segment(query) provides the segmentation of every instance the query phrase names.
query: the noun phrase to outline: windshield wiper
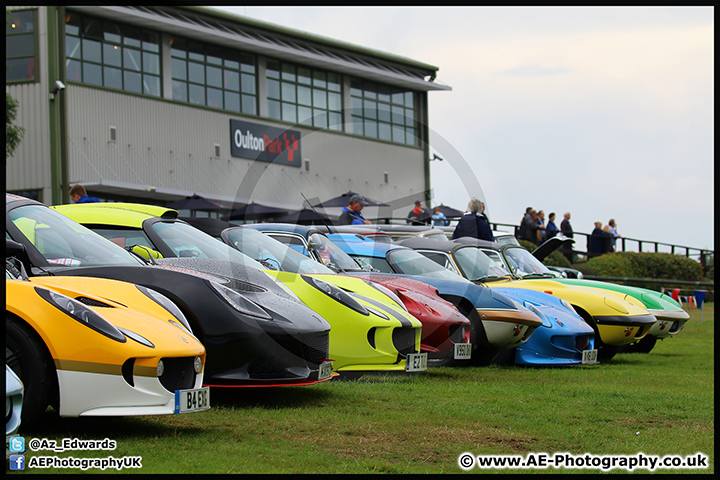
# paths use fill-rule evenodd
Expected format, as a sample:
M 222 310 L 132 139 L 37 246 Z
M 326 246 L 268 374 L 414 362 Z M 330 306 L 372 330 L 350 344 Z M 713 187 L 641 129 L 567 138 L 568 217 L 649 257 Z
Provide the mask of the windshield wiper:
M 474 282 L 488 282 L 497 281 L 505 279 L 509 279 L 513 278 L 508 275 L 502 275 L 504 276 L 496 275 L 487 275 L 482 277 L 481 277 L 471 280 Z
M 547 273 L 531 273 L 523 275 L 522 274 L 521 278 L 546 278 L 553 277 L 554 279 L 554 275 Z

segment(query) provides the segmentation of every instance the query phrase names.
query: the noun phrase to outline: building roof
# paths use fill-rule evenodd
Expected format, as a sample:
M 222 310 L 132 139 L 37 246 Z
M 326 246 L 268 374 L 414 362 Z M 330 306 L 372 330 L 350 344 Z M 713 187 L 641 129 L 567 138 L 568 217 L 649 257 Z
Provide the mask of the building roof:
M 72 10 L 132 24 L 136 26 L 167 32 L 202 41 L 298 63 L 418 91 L 451 90 L 451 87 L 435 82 L 437 67 L 403 57 L 292 29 L 207 7 L 188 6 L 178 7 L 150 7 L 138 6 L 67 6 Z

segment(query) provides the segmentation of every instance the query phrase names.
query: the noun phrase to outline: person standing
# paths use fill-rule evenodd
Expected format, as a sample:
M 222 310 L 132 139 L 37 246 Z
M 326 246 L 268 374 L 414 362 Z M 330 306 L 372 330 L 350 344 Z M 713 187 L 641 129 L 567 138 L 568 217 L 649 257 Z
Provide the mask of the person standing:
M 524 217 L 520 229 L 521 234 L 520 238 L 527 241 L 531 242 L 536 245 L 540 244 L 541 232 L 545 228 L 539 223 L 537 210 L 531 209 L 528 214 Z
M 588 258 L 591 258 L 599 256 L 607 252 L 610 236 L 609 232 L 605 232 L 602 227 L 602 222 L 594 222 L 594 228 L 588 240 Z
M 570 223 L 571 213 L 565 211 L 563 220 L 560 226 L 560 231 L 565 237 L 569 238 L 573 238 L 573 229 Z M 563 244 L 562 251 L 563 255 L 567 258 L 570 263 L 573 263 L 573 253 L 572 246 L 571 242 L 567 242 Z
M 608 225 L 608 230 L 612 237 L 611 244 L 613 253 L 615 250 L 616 252 L 616 242 L 617 238 L 621 238 L 622 236 L 618 234 L 616 227 L 616 224 L 614 219 L 610 219 Z
M 70 198 L 73 203 L 96 203 L 100 202 L 100 199 L 96 197 L 90 197 L 83 186 L 79 184 L 75 184 L 70 188 L 69 193 Z
M 492 231 L 484 213 L 484 204 L 474 197 L 468 202 L 467 210 L 460 219 L 451 237 L 453 239 L 464 237 L 471 237 L 489 241 L 494 241 L 494 237 Z
M 433 215 L 431 217 L 432 222 L 434 227 L 441 226 L 449 226 L 449 221 L 441 210 L 440 206 L 436 206 L 433 211 Z
M 551 212 L 548 217 L 548 222 L 546 228 L 546 239 L 549 239 L 555 236 L 559 232 L 558 228 L 554 222 L 556 215 L 554 212 Z
M 546 235 L 545 216 L 543 209 L 537 212 L 538 222 L 540 224 L 540 228 L 537 232 L 537 238 L 538 244 L 542 243 L 545 239 Z
M 409 212 L 405 223 L 409 223 L 413 225 L 424 225 L 429 223 L 429 216 L 426 211 L 422 207 L 422 202 L 416 199 L 414 208 Z
M 364 197 L 360 195 L 352 195 L 347 206 L 344 207 L 338 221 L 338 225 L 356 225 L 371 224 L 371 222 L 363 217 L 361 213 L 362 209 L 369 204 Z

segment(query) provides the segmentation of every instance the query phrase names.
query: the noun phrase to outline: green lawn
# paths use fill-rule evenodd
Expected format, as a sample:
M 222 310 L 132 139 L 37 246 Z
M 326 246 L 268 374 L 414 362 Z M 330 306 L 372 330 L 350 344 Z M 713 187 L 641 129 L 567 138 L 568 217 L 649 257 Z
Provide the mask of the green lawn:
M 552 369 L 509 367 L 436 368 L 424 374 L 408 376 L 367 376 L 355 381 L 332 381 L 313 386 L 212 391 L 210 411 L 176 416 L 104 419 L 53 419 L 34 431 L 24 432 L 25 438 L 73 438 L 117 440 L 115 451 L 75 452 L 30 452 L 27 456 L 53 455 L 59 457 L 89 458 L 142 456 L 142 469 L 122 473 L 465 473 L 458 466 L 458 456 L 465 451 L 477 455 L 519 455 L 567 452 L 574 455 L 676 455 L 687 456 L 702 452 L 708 456 L 708 469 L 661 469 L 659 473 L 714 473 L 714 304 L 706 304 L 703 323 L 698 309 L 677 337 L 659 342 L 650 354 L 620 354 L 602 365 Z M 600 473 L 600 469 L 483 469 L 473 468 L 473 473 Z M 76 473 L 79 469 L 28 469 L 24 472 Z

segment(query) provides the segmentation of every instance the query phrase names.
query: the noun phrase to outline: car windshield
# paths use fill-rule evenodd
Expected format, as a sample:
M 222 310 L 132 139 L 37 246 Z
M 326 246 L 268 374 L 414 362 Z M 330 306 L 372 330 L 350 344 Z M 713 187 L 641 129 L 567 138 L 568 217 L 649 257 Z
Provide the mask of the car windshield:
M 227 232 L 228 238 L 236 248 L 246 255 L 254 259 L 268 268 L 296 273 L 315 274 L 315 273 L 330 274 L 336 273 L 324 265 L 298 252 L 279 241 L 258 231 L 246 228 L 234 228 Z
M 528 251 L 521 247 L 513 247 L 504 249 L 504 255 L 514 274 L 518 277 L 533 277 L 537 276 L 544 277 L 554 277 L 555 275 L 543 264 Z
M 473 246 L 456 249 L 454 256 L 455 260 L 466 278 L 473 280 L 486 279 L 490 277 L 498 277 L 509 276 L 510 272 L 500 267 L 491 259 L 478 248 Z
M 167 245 L 176 257 L 183 257 L 206 258 L 231 261 L 256 269 L 263 269 L 267 268 L 234 248 L 190 225 L 180 222 L 155 222 L 151 228 Z
M 48 263 L 54 266 L 63 267 L 116 265 L 133 265 L 144 264 L 139 258 L 112 242 L 54 210 L 42 205 L 26 205 L 11 210 L 8 214 L 9 219 L 21 232 L 29 242 L 33 244 Z
M 315 250 L 322 263 L 331 268 L 337 268 L 343 271 L 362 271 L 359 265 L 346 253 L 325 236 L 317 233 L 314 233 L 309 236 L 309 243 Z
M 405 248 L 400 248 L 391 250 L 387 253 L 388 260 L 395 268 L 396 272 L 408 275 L 414 275 L 451 280 L 455 280 L 470 281 L 455 273 L 454 273 L 422 255 L 414 250 Z

